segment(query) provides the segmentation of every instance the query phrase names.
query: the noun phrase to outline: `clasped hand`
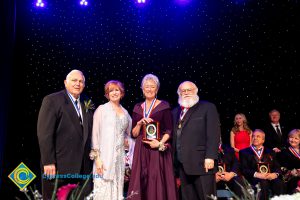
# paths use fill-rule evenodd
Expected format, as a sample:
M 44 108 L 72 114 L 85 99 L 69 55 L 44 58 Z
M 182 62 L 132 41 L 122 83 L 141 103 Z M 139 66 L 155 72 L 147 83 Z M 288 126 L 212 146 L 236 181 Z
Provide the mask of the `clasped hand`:
M 146 124 L 154 121 L 153 120 L 152 118 L 142 118 L 141 120 L 136 123 L 141 126 L 141 125 Z
M 278 177 L 276 173 L 261 173 L 257 172 L 255 177 L 261 179 L 268 180 L 272 180 L 277 178 Z
M 216 175 L 216 182 L 222 181 L 226 181 L 227 182 L 231 180 L 235 175 L 233 172 L 217 172 Z
M 159 141 L 155 139 L 149 139 L 149 141 L 146 140 L 142 142 L 147 144 L 152 148 L 158 148 L 159 146 Z

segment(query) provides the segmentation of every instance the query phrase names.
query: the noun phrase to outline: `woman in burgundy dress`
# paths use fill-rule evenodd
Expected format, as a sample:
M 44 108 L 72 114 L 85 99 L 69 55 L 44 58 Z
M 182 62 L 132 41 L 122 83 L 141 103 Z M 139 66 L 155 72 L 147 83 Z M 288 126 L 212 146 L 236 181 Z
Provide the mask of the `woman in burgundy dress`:
M 143 78 L 141 86 L 145 97 L 145 101 L 135 105 L 132 116 L 132 136 L 136 137 L 136 141 L 132 165 L 132 169 L 127 196 L 128 199 L 139 200 L 177 200 L 177 194 L 175 182 L 175 178 L 173 172 L 172 155 L 170 142 L 172 130 L 172 120 L 171 109 L 168 102 L 156 98 L 160 84 L 158 78 L 154 75 L 148 74 Z M 160 136 L 160 140 L 153 139 L 143 140 L 143 126 L 151 122 L 159 122 Z

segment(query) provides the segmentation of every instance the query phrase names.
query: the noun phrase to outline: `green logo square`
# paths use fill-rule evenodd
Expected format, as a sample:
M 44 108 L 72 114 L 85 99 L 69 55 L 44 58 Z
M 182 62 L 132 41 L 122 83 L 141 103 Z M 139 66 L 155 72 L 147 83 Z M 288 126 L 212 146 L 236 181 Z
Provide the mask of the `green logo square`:
M 22 161 L 10 174 L 8 177 L 22 190 L 33 181 L 36 177 L 36 176 Z

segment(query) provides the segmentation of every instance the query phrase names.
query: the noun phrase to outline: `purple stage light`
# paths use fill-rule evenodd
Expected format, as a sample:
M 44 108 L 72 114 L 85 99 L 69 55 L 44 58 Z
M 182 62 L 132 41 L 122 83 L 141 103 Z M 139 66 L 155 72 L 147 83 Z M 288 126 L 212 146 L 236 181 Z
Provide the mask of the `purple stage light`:
M 141 3 L 146 3 L 146 0 L 139 0 L 136 2 Z
M 175 2 L 180 5 L 185 5 L 189 4 L 192 0 L 176 0 Z
M 34 4 L 38 7 L 44 7 L 45 5 L 42 0 L 37 0 L 36 4 Z
M 89 5 L 88 4 L 87 0 L 80 0 L 80 5 L 85 6 Z

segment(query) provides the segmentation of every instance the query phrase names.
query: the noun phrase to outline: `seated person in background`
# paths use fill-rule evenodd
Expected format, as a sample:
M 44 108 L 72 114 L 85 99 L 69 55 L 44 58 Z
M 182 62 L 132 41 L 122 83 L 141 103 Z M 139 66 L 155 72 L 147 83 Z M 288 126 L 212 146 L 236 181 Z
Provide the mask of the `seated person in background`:
M 259 199 L 269 199 L 269 189 L 271 189 L 273 195 L 277 195 L 284 194 L 286 189 L 283 180 L 279 177 L 281 174 L 280 166 L 276 159 L 275 154 L 271 150 L 264 147 L 263 145 L 265 141 L 265 134 L 261 129 L 257 129 L 253 131 L 252 140 L 252 145 L 248 148 L 244 149 L 239 152 L 240 160 L 240 168 L 243 174 L 247 180 L 253 187 L 259 183 L 261 191 L 260 190 Z
M 241 113 L 239 113 L 235 115 L 234 121 L 234 125 L 231 130 L 230 135 L 230 143 L 232 148 L 234 149 L 237 159 L 239 159 L 239 152 L 241 149 L 248 148 L 251 144 L 251 140 L 252 130 L 249 128 L 247 120 L 245 115 Z
M 265 137 L 266 137 L 265 147 L 266 147 L 273 150 L 275 153 L 279 153 L 283 147 L 284 148 L 286 145 L 286 135 L 285 128 L 280 122 L 280 112 L 277 110 L 274 109 L 269 112 L 269 114 L 270 122 L 263 128 L 265 129 L 263 129 L 266 135 Z
M 126 135 L 125 136 L 124 146 L 125 154 L 125 167 L 124 184 L 124 196 L 127 196 L 127 194 L 129 183 L 130 178 L 131 174 L 132 164 L 134 151 L 135 143 L 135 139 L 130 136 Z
M 226 188 L 225 183 L 229 188 L 232 192 L 234 192 L 237 196 L 241 197 L 242 193 L 241 188 L 236 182 L 236 181 L 240 184 L 242 185 L 242 181 L 240 176 L 238 175 L 240 174 L 239 169 L 239 163 L 235 155 L 235 152 L 233 148 L 227 145 L 223 144 L 220 143 L 218 153 L 218 171 L 215 175 L 217 184 L 217 190 L 224 189 Z
M 300 179 L 300 129 L 294 129 L 288 133 L 288 142 L 289 146 L 287 149 L 283 149 L 280 153 L 279 155 L 280 159 L 280 163 L 284 170 L 283 175 L 284 179 L 287 183 L 287 192 L 290 194 L 294 192 L 297 186 L 297 184 Z

